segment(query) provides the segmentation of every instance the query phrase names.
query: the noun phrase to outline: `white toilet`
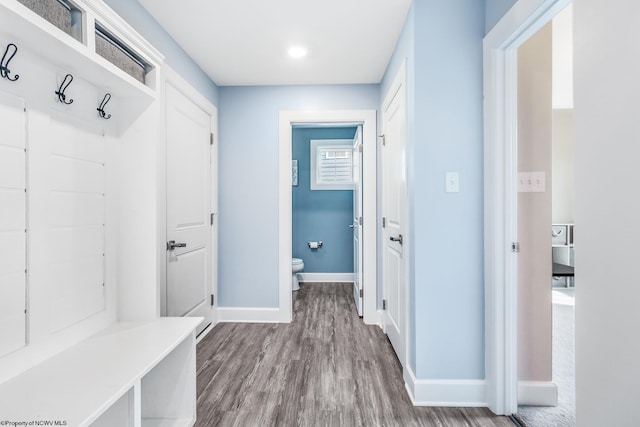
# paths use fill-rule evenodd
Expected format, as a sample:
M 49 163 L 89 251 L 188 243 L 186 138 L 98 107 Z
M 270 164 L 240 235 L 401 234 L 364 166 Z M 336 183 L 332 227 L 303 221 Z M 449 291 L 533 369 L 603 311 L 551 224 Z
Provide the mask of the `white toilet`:
M 292 261 L 292 290 L 299 290 L 299 282 L 298 273 L 302 272 L 304 268 L 304 263 L 302 259 L 297 258 L 293 258 Z

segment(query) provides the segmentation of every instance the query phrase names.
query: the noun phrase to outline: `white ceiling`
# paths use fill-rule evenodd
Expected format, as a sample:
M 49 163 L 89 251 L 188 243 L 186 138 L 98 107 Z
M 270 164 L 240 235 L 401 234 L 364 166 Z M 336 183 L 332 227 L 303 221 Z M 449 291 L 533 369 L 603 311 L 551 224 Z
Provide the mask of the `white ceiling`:
M 138 0 L 219 86 L 242 85 L 337 84 L 360 83 L 379 83 L 400 34 L 411 0 L 165 0 Z M 307 46 L 308 55 L 302 59 L 289 58 L 287 51 L 291 45 Z

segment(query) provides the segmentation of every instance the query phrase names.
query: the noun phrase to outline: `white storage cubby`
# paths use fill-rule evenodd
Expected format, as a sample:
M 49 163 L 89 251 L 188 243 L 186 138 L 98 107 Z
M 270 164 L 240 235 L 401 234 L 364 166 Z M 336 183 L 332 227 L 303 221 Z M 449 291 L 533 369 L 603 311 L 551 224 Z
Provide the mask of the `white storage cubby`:
M 552 262 L 555 263 L 573 267 L 574 265 L 574 224 L 559 224 L 552 224 Z M 567 276 L 557 277 L 554 276 L 552 286 L 556 287 L 561 286 L 567 287 L 574 286 L 574 277 Z
M 129 425 L 158 426 L 190 426 L 195 423 L 196 409 L 195 329 L 202 318 L 162 318 L 155 321 L 116 323 L 103 331 L 51 358 L 16 377 L 0 385 L 0 413 L 5 421 L 65 421 L 67 426 L 125 426 Z

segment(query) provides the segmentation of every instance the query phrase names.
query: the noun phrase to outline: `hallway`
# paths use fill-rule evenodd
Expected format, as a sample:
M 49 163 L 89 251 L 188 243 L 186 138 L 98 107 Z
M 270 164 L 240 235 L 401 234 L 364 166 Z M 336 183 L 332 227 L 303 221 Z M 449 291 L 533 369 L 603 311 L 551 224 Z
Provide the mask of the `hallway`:
M 249 324 L 229 323 L 219 324 L 198 344 L 197 357 L 198 426 L 317 426 L 513 426 L 508 418 L 495 416 L 485 408 L 432 408 L 412 406 L 405 389 L 400 365 L 385 335 L 377 326 L 365 326 L 357 316 L 351 295 L 351 284 L 302 284 L 300 290 L 294 293 L 294 321 L 290 324 Z

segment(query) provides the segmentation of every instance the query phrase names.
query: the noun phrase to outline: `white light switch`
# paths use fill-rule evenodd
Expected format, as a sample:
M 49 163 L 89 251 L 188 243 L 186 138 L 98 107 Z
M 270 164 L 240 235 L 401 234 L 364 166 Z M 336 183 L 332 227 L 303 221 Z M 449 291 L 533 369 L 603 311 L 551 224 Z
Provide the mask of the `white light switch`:
M 546 191 L 545 176 L 545 172 L 518 172 L 518 192 L 538 192 L 543 193 Z
M 446 187 L 446 192 L 451 193 L 455 193 L 459 192 L 459 174 L 456 172 L 447 172 L 446 175 L 446 182 L 445 189 Z
M 530 174 L 531 178 L 531 192 L 538 192 L 543 193 L 546 191 L 545 184 L 545 172 L 533 172 Z

